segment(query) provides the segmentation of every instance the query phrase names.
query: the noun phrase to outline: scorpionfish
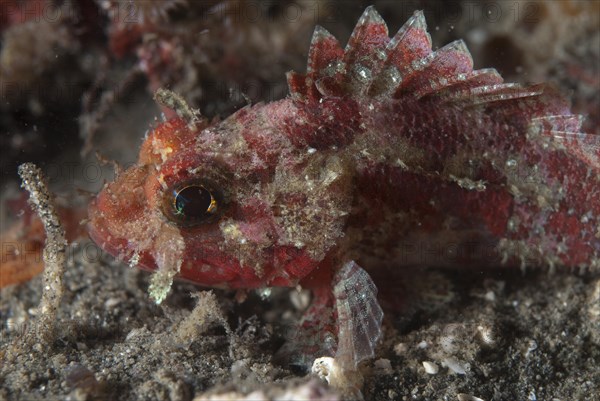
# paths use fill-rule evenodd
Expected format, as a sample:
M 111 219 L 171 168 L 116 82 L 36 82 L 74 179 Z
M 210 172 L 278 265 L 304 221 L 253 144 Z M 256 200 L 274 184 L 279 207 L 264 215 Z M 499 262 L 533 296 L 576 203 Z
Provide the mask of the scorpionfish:
M 332 356 L 349 370 L 372 355 L 381 333 L 383 314 L 377 298 L 377 289 L 369 274 L 385 263 L 401 270 L 414 266 L 561 266 L 599 271 L 600 263 L 600 138 L 579 132 L 583 117 L 572 114 L 566 101 L 548 86 L 505 83 L 495 69 L 474 70 L 472 57 L 461 39 L 434 51 L 422 12 L 417 11 L 391 39 L 385 22 L 372 6 L 362 14 L 345 48 L 326 30 L 317 26 L 311 40 L 306 74 L 288 72 L 289 97 L 275 102 L 248 105 L 220 122 L 199 118 L 194 124 L 178 116 L 156 124 L 142 143 L 138 162 L 107 184 L 89 206 L 90 236 L 101 248 L 129 263 L 155 272 L 150 291 L 159 303 L 166 295 L 174 278 L 186 279 L 199 285 L 233 289 L 300 286 L 312 290 L 312 300 L 301 321 L 295 341 L 306 357 Z

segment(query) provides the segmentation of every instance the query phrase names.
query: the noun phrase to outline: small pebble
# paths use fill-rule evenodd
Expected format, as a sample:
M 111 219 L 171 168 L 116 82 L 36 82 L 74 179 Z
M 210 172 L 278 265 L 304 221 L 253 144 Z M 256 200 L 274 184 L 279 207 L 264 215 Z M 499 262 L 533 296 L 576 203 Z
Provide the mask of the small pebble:
M 439 367 L 435 363 L 427 361 L 423 361 L 422 363 L 426 373 L 433 375 L 437 374 L 439 370 Z

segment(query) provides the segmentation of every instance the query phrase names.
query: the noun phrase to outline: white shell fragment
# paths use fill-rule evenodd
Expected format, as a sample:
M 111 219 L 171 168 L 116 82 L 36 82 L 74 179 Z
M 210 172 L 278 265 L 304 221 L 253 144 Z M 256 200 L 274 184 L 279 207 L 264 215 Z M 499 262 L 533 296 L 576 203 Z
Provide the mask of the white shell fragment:
M 326 381 L 331 387 L 343 390 L 349 394 L 361 394 L 360 389 L 363 383 L 363 377 L 358 371 L 345 369 L 341 366 L 335 358 L 327 357 L 316 358 L 313 363 L 311 371 L 315 375 L 322 380 Z
M 423 361 L 422 364 L 425 370 L 425 372 L 431 375 L 434 375 L 438 373 L 439 371 L 439 369 L 438 365 L 432 362 L 427 361 Z
M 468 367 L 469 369 L 469 365 L 468 363 L 464 363 L 452 357 L 448 357 L 450 358 L 445 358 L 441 364 L 445 366 L 449 369 L 456 374 L 461 375 L 465 375 L 467 372 Z

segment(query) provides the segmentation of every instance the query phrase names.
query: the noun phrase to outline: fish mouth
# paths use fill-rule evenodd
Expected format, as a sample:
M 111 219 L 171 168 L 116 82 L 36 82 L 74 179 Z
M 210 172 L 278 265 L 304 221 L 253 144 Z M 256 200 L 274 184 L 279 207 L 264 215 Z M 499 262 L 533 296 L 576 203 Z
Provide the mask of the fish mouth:
M 143 223 L 148 221 L 149 217 L 147 211 L 149 207 L 145 187 L 149 175 L 147 166 L 135 166 L 123 172 L 112 182 L 107 184 L 89 204 L 87 228 L 88 234 L 92 241 L 104 252 L 132 266 L 138 266 L 146 270 L 157 270 L 157 264 L 147 247 L 134 246 L 135 240 L 140 239 L 151 241 L 144 229 Z
M 108 254 L 117 259 L 134 267 L 136 266 L 148 271 L 152 271 L 157 269 L 157 265 L 152 255 L 145 251 L 136 251 L 127 239 L 115 237 L 109 230 L 109 225 L 104 214 L 98 207 L 96 199 L 89 203 L 88 212 L 89 219 L 87 223 L 87 231 L 90 238 L 99 248 L 103 252 Z

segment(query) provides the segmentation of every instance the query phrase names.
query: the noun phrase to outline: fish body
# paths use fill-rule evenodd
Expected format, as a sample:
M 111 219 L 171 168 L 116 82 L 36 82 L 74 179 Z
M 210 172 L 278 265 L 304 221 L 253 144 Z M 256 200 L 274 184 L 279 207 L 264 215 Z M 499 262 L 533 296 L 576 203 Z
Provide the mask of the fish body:
M 178 117 L 159 124 L 146 136 L 137 163 L 106 185 L 89 207 L 90 235 L 101 248 L 131 264 L 154 271 L 168 283 L 176 276 L 204 286 L 239 289 L 300 285 L 313 291 L 313 300 L 300 325 L 302 349 L 310 356 L 334 355 L 344 365 L 353 369 L 360 361 L 371 356 L 381 332 L 382 312 L 376 298 L 377 290 L 367 272 L 384 263 L 400 269 L 416 266 L 446 266 L 555 265 L 598 269 L 600 265 L 600 141 L 597 136 L 579 133 L 582 117 L 571 114 L 567 103 L 553 90 L 540 84 L 528 87 L 506 83 L 494 69 L 474 70 L 472 59 L 462 40 L 433 51 L 422 12 L 418 12 L 390 39 L 385 22 L 371 6 L 360 19 L 345 49 L 324 28 L 316 28 L 311 44 L 306 74 L 288 73 L 290 96 L 279 101 L 245 107 L 221 122 L 190 122 Z

